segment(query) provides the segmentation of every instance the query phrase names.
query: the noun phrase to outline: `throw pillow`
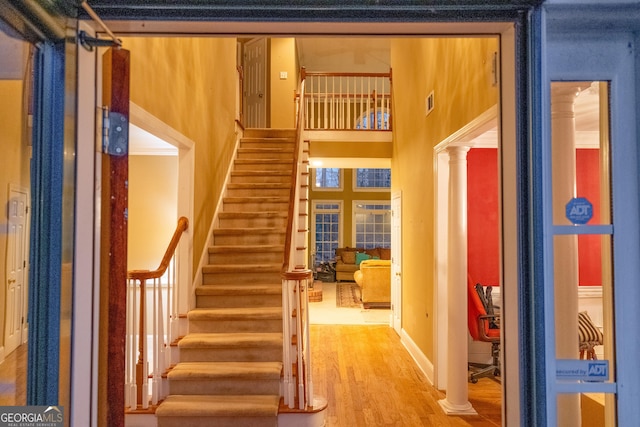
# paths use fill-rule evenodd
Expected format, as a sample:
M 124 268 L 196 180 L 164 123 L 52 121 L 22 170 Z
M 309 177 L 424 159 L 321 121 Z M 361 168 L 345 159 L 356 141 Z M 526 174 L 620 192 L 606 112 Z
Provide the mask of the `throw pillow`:
M 355 255 L 355 262 L 358 266 L 364 260 L 371 259 L 371 257 L 369 254 L 365 253 L 356 252 Z
M 356 262 L 356 252 L 352 251 L 344 251 L 342 254 L 342 259 L 345 264 L 355 264 Z
M 375 248 L 371 249 L 366 249 L 365 252 L 367 254 L 372 258 L 380 257 L 380 253 L 378 248 Z
M 380 259 L 386 260 L 390 260 L 391 258 L 391 249 L 389 248 L 379 248 L 380 255 Z
M 579 327 L 579 343 L 597 343 L 601 345 L 603 342 L 603 335 L 599 328 L 595 325 L 590 317 L 586 311 L 578 313 Z

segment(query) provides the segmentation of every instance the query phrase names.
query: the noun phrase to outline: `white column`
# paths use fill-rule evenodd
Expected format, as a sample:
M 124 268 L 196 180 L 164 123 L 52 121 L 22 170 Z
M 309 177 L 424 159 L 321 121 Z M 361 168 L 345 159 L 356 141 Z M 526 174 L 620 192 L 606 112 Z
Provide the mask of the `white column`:
M 553 221 L 554 225 L 571 225 L 566 216 L 566 205 L 576 194 L 576 169 L 574 100 L 581 89 L 574 83 L 553 83 L 551 104 L 552 132 L 552 169 Z M 556 354 L 557 359 L 576 359 L 578 355 L 578 261 L 577 236 L 558 236 L 554 238 L 554 275 Z M 565 427 L 579 427 L 581 423 L 579 394 L 558 394 L 558 416 L 557 425 Z
M 446 398 L 438 402 L 448 415 L 471 414 L 477 414 L 468 400 L 468 356 L 467 261 L 467 162 L 466 158 L 469 147 L 454 146 L 447 149 L 449 156 L 449 197 L 448 254 L 448 328 L 447 345 L 448 361 Z

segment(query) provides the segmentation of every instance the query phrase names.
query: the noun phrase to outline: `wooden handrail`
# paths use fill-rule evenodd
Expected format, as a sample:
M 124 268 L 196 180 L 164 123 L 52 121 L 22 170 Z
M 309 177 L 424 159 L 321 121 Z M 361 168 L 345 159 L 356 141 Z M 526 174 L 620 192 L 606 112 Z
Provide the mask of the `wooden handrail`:
M 310 76 L 345 77 L 391 77 L 391 73 L 378 73 L 356 72 L 312 72 L 306 71 L 304 75 L 306 76 Z
M 295 210 L 296 192 L 298 187 L 298 164 L 300 147 L 302 136 L 304 113 L 304 105 L 299 105 L 296 123 L 296 135 L 295 139 L 293 165 L 291 178 L 292 178 L 289 197 L 288 219 L 285 237 L 284 254 L 284 258 L 281 273 L 284 274 L 289 270 L 290 264 L 291 252 L 293 236 L 293 228 L 296 215 Z M 302 67 L 301 78 L 298 91 L 301 100 L 304 98 L 305 74 L 305 69 Z
M 146 270 L 134 270 L 128 271 L 127 276 L 128 280 L 138 283 L 140 287 L 139 315 L 138 346 L 138 355 L 135 370 L 135 381 L 137 389 L 135 398 L 137 402 L 144 402 L 144 389 L 142 385 L 147 375 L 146 368 L 146 329 L 145 325 L 146 313 L 146 299 L 145 297 L 147 280 L 156 280 L 161 278 L 165 273 L 168 268 L 175 253 L 179 242 L 184 231 L 188 230 L 189 222 L 186 217 L 179 217 L 176 228 L 158 268 L 152 271 Z M 145 407 L 145 402 L 142 406 Z
M 148 271 L 150 270 L 133 270 L 128 272 L 128 279 L 144 280 L 149 279 L 160 278 L 165 272 L 175 252 L 180 239 L 183 232 L 188 229 L 189 222 L 186 217 L 179 217 L 176 229 L 164 255 L 159 266 L 156 270 Z

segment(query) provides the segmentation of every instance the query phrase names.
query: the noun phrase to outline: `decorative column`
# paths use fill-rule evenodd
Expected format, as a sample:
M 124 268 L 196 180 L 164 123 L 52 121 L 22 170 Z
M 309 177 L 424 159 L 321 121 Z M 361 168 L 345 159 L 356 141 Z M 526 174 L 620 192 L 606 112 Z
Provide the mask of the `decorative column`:
M 566 216 L 566 203 L 576 196 L 576 165 L 574 100 L 581 90 L 575 83 L 553 83 L 551 92 L 552 150 L 552 181 L 553 225 L 572 225 Z M 554 279 L 556 354 L 556 359 L 576 359 L 578 355 L 578 255 L 576 235 L 554 236 Z M 565 427 L 579 427 L 581 423 L 579 394 L 558 394 L 558 414 L 557 425 Z
M 448 319 L 447 348 L 448 358 L 446 398 L 438 402 L 447 415 L 477 414 L 468 400 L 468 359 L 467 284 L 467 164 L 466 156 L 470 147 L 454 146 L 447 149 L 449 156 L 449 193 L 448 198 L 449 210 L 448 237 Z

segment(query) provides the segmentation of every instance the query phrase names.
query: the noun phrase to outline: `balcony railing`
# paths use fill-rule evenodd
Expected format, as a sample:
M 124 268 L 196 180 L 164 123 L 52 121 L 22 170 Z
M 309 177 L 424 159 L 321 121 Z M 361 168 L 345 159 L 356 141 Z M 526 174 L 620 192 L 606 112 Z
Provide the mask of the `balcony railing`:
M 308 72 L 303 68 L 301 72 L 301 78 L 305 83 L 305 91 L 303 96 L 304 120 L 304 126 L 306 130 L 366 130 L 387 131 L 391 130 L 391 102 L 392 84 L 391 73 L 344 73 Z

